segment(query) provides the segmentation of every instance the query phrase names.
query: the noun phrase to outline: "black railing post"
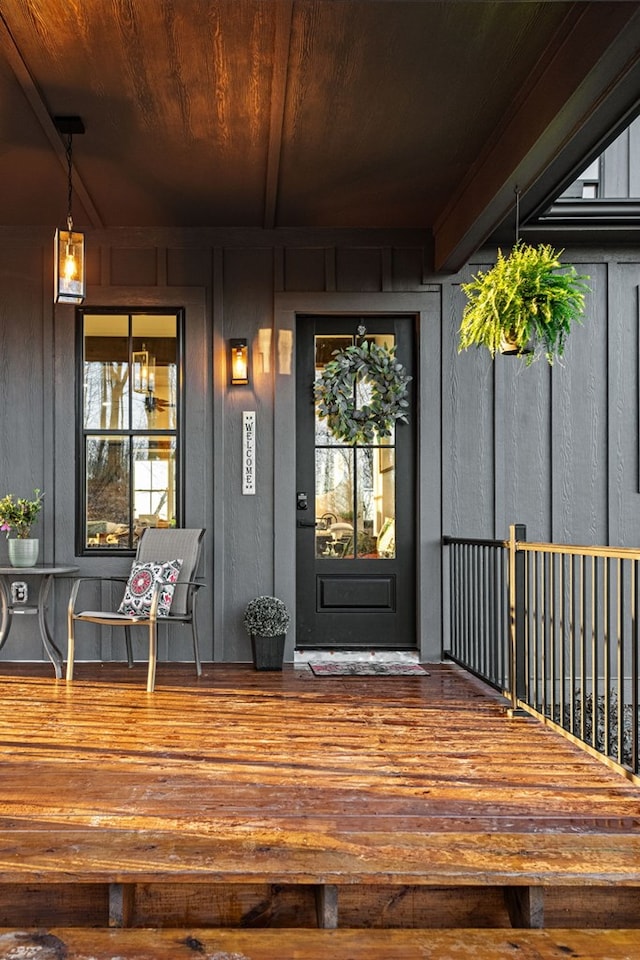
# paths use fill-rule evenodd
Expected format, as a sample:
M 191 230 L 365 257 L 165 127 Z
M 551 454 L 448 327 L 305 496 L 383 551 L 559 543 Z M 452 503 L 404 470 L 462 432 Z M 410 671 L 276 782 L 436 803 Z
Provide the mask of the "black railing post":
M 526 525 L 513 523 L 510 527 L 509 548 L 509 568 L 510 646 L 511 653 L 510 662 L 510 687 L 511 711 L 518 710 L 518 701 L 524 699 L 526 694 L 525 675 L 526 677 L 525 650 L 525 553 L 517 548 L 517 543 L 526 540 Z

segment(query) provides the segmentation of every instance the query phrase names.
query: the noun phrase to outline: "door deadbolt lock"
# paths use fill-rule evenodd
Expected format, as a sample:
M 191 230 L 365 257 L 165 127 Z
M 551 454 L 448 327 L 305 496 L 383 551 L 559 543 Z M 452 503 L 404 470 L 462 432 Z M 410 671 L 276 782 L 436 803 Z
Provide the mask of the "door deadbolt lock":
M 296 497 L 296 506 L 297 510 L 302 511 L 306 511 L 308 508 L 308 497 L 306 492 L 297 492 Z

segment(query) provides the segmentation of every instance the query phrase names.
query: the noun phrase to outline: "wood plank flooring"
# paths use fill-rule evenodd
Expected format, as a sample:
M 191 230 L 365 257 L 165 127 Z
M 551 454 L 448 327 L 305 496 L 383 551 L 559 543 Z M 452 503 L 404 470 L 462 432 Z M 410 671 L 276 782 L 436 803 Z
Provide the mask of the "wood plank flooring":
M 207 665 L 198 681 L 191 665 L 159 664 L 155 694 L 144 691 L 144 666 L 79 664 L 74 684 L 54 680 L 45 665 L 3 663 L 0 670 L 0 922 L 13 885 L 29 886 L 34 901 L 30 914 L 20 913 L 20 922 L 51 923 L 45 904 L 47 884 L 95 891 L 102 910 L 109 909 L 119 885 L 138 884 L 139 901 L 164 884 L 189 892 L 208 884 L 209 897 L 220 895 L 219 915 L 241 917 L 269 911 L 287 885 L 337 885 L 342 914 L 349 911 L 349 890 L 408 891 L 470 888 L 487 887 L 486 914 L 477 924 L 497 923 L 489 890 L 531 885 L 549 888 L 550 905 L 560 889 L 573 888 L 588 920 L 588 888 L 625 890 L 636 904 L 640 888 L 640 789 L 532 718 L 508 718 L 503 700 L 453 665 L 430 665 L 430 676 L 345 678 L 318 678 L 305 669 L 259 674 L 249 665 Z M 301 925 L 315 925 L 316 901 L 296 903 Z M 242 907 L 232 906 L 226 885 L 253 890 Z M 181 923 L 169 903 L 163 916 L 175 926 Z
M 636 960 L 640 954 L 640 931 L 578 931 L 569 929 L 550 931 L 401 930 L 371 931 L 351 930 L 241 931 L 219 930 L 83 930 L 54 928 L 46 932 L 0 931 L 0 960 L 154 960 L 328 960 L 448 960 L 466 958 L 477 960 L 566 960 L 573 957 L 582 960 Z

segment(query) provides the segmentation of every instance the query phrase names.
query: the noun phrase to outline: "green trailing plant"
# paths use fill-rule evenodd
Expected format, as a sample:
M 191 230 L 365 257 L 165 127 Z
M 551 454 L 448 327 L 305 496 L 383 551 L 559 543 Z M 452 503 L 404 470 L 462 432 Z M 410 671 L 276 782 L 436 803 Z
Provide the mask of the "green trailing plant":
M 522 354 L 527 366 L 543 354 L 550 365 L 563 355 L 566 339 L 574 322 L 581 323 L 589 277 L 578 275 L 573 266 L 563 266 L 560 261 L 561 251 L 555 251 L 550 245 L 542 244 L 535 247 L 518 241 L 506 258 L 499 249 L 495 266 L 486 272 L 480 272 L 461 286 L 467 297 L 459 333 L 459 352 L 473 346 L 486 347 L 493 357 L 507 346 L 508 352 Z
M 327 420 L 328 428 L 337 440 L 345 443 L 368 444 L 376 442 L 376 437 L 386 437 L 391 435 L 397 421 L 407 422 L 408 402 L 407 398 L 408 384 L 412 378 L 407 375 L 403 366 L 396 358 L 395 346 L 391 348 L 366 340 L 333 353 L 334 358 L 325 365 L 323 372 L 314 385 L 318 417 Z
M 290 622 L 290 615 L 284 602 L 275 597 L 267 596 L 261 596 L 255 598 L 248 603 L 244 615 L 244 625 L 249 636 L 275 637 L 285 635 Z
M 36 488 L 34 492 L 34 498 L 30 500 L 25 498 L 15 498 L 13 494 L 8 494 L 0 499 L 0 530 L 7 533 L 7 539 L 13 530 L 17 539 L 26 539 L 30 537 L 31 529 L 40 512 L 44 495 Z

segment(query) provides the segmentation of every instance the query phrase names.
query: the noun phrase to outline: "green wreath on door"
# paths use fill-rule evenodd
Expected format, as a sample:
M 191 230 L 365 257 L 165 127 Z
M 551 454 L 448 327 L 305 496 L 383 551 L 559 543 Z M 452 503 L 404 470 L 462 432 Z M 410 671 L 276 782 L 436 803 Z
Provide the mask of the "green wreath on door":
M 327 421 L 328 428 L 335 439 L 341 442 L 365 445 L 375 443 L 377 439 L 391 436 L 397 422 L 407 422 L 409 403 L 407 399 L 408 385 L 411 380 L 402 364 L 395 357 L 395 347 L 381 346 L 372 341 L 364 340 L 334 353 L 334 359 L 327 363 L 314 388 L 318 416 Z M 356 406 L 356 382 L 368 382 L 371 387 L 371 399 L 360 407 Z

